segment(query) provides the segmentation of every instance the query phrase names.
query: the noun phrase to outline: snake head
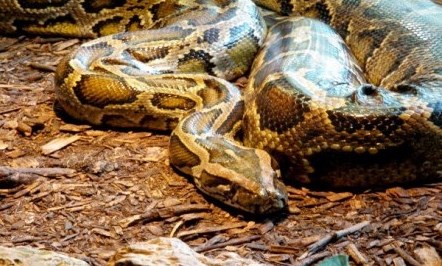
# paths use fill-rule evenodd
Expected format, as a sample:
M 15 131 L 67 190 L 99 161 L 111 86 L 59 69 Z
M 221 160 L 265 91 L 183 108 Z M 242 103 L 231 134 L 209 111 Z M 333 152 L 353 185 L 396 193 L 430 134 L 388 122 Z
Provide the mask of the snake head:
M 256 214 L 269 213 L 279 211 L 287 206 L 287 193 L 285 187 L 280 179 L 280 171 L 276 169 L 276 163 L 267 152 L 259 149 L 247 148 L 232 141 L 228 141 L 224 138 L 210 137 L 198 140 L 199 146 L 206 148 L 200 150 L 199 157 L 194 153 L 190 154 L 188 149 L 184 149 L 183 143 L 177 137 L 172 137 L 170 144 L 171 163 L 176 166 L 179 170 L 194 177 L 195 184 L 204 193 L 224 203 L 233 207 L 247 212 Z M 192 158 L 188 156 L 192 154 Z

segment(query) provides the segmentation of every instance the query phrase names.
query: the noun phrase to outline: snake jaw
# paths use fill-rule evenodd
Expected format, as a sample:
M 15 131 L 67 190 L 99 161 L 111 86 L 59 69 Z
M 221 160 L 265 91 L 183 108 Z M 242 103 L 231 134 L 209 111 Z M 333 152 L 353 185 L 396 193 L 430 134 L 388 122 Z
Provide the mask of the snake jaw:
M 249 213 L 258 214 L 273 213 L 281 210 L 287 206 L 287 192 L 282 182 L 277 179 L 275 175 L 264 177 L 264 179 L 274 180 L 270 184 L 266 181 L 267 187 L 263 184 L 250 184 L 250 182 L 240 183 L 232 183 L 228 184 L 218 183 L 220 178 L 211 176 L 207 172 L 203 172 L 201 179 L 195 179 L 196 186 L 204 193 L 226 204 Z M 214 184 L 209 184 L 208 179 L 212 179 L 212 182 L 217 182 Z M 214 177 L 218 181 L 213 181 Z
M 253 199 L 255 201 L 249 205 L 254 208 L 250 211 L 256 214 L 260 214 L 271 213 L 275 212 L 280 211 L 287 206 L 288 197 L 287 192 L 284 185 L 280 180 L 274 179 L 273 185 L 269 187 L 264 187 L 261 193 L 257 194 L 261 197 Z
M 258 214 L 263 213 L 269 213 L 279 211 L 287 206 L 288 197 L 287 192 L 285 186 L 281 181 L 281 174 L 276 162 L 268 153 L 262 150 L 256 149 L 255 152 L 259 159 L 260 157 L 260 166 L 262 173 L 260 177 L 259 184 L 261 186 L 260 193 L 256 193 L 255 197 L 254 202 L 250 203 L 251 206 L 255 206 L 253 212 Z
M 255 214 L 273 213 L 279 211 L 287 206 L 287 193 L 284 185 L 281 181 L 279 171 L 273 168 L 272 160 L 269 154 L 262 150 L 256 149 L 243 149 L 242 154 L 243 160 L 233 161 L 227 162 L 225 156 L 219 156 L 222 158 L 217 158 L 218 163 L 202 163 L 203 169 L 200 174 L 191 174 L 195 177 L 195 184 L 202 192 L 231 206 L 244 211 Z M 223 160 L 222 164 L 219 160 Z

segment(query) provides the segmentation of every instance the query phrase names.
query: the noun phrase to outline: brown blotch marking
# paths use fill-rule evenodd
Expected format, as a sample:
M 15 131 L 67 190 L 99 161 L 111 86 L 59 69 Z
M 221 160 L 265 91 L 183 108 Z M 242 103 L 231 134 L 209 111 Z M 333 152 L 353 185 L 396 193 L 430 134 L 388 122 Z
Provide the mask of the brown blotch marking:
M 405 181 L 404 176 L 404 172 L 408 168 L 413 168 L 422 163 L 421 153 L 411 145 L 407 141 L 400 145 L 380 150 L 374 155 L 367 152 L 361 153 L 352 152 L 351 155 L 346 152 L 338 150 L 323 150 L 322 152 L 313 154 L 309 159 L 312 166 L 316 171 L 310 176 L 316 184 L 326 184 L 333 187 L 361 187 L 385 185 Z M 401 177 L 401 179 L 391 179 L 395 177 Z M 341 180 L 345 182 L 335 182 Z
M 44 35 L 72 36 L 74 37 L 78 35 L 78 22 L 69 14 L 58 16 L 45 20 L 43 25 L 36 23 L 35 20 L 22 19 L 18 18 L 13 21 L 13 26 L 17 29 L 17 33 L 22 31 L 36 34 L 40 33 Z M 62 28 L 62 31 L 59 29 Z
M 152 130 L 158 130 L 162 131 L 167 130 L 173 130 L 177 125 L 179 121 L 179 118 L 175 117 L 153 116 L 155 115 L 145 115 L 138 125 L 142 127 L 142 128 L 146 128 Z
M 121 16 L 115 16 L 115 17 L 101 21 L 97 22 L 92 28 L 92 31 L 98 35 L 96 36 L 103 36 L 112 34 L 117 33 L 120 31 L 121 21 L 123 21 L 123 17 Z
M 181 6 L 176 2 L 178 1 L 163 1 L 163 2 L 156 4 L 152 5 L 148 10 L 152 15 L 152 21 L 157 21 L 161 18 L 162 18 L 178 13 L 183 10 L 183 6 Z
M 127 53 L 134 57 L 136 59 L 144 63 L 148 63 L 150 61 L 157 59 L 161 59 L 167 56 L 171 47 L 163 46 L 161 47 L 156 47 L 136 48 L 130 48 L 126 49 Z
M 298 94 L 294 91 L 287 91 L 282 88 L 290 88 L 285 79 L 281 79 L 279 80 L 275 80 L 267 83 L 260 93 L 257 99 L 257 111 L 260 116 L 260 125 L 261 129 L 269 129 L 281 133 L 293 127 L 304 120 L 304 113 L 311 111 L 307 102 L 311 99 L 303 95 Z
M 86 12 L 91 13 L 97 13 L 103 9 L 111 9 L 124 6 L 125 5 L 127 1 L 125 0 L 86 0 L 82 5 Z
M 51 7 L 59 7 L 63 6 L 69 2 L 71 1 L 69 0 L 54 0 L 50 1 L 46 0 L 31 0 L 33 1 L 25 0 L 17 0 L 18 4 L 23 8 L 32 9 L 45 9 Z
M 142 19 L 141 20 L 139 16 L 133 16 L 129 21 L 126 26 L 126 31 L 135 31 L 140 30 L 144 28 L 146 28 L 146 26 L 143 26 L 142 23 L 143 22 Z
M 65 56 L 59 63 L 55 72 L 54 80 L 56 88 L 57 87 L 61 87 L 64 82 L 65 78 L 67 78 L 74 70 L 69 64 L 70 59 L 71 61 L 71 56 L 69 55 L 67 56 Z
M 236 105 L 226 118 L 223 124 L 217 129 L 217 133 L 221 135 L 223 135 L 229 133 L 233 128 L 237 122 L 241 120 L 244 114 L 244 110 L 245 106 L 243 101 L 239 101 Z
M 326 3 L 323 3 L 319 2 L 317 3 L 316 3 L 315 7 L 318 13 L 317 17 L 324 21 L 325 23 L 329 24 L 331 20 L 330 10 L 329 9 Z
M 74 24 L 79 23 L 70 15 L 72 14 L 65 14 L 67 15 L 59 16 L 58 16 L 54 18 L 49 19 L 45 21 L 44 26 L 50 26 L 52 25 L 65 23 L 66 24 Z
M 329 120 L 330 120 L 336 131 L 341 132 L 353 133 L 359 130 L 366 130 L 370 131 L 376 129 L 380 131 L 385 135 L 388 136 L 399 128 L 404 122 L 398 116 L 394 114 L 390 115 L 369 115 L 360 117 L 356 116 L 351 112 L 342 112 L 334 110 L 328 110 L 327 112 Z
M 113 127 L 124 128 L 138 127 L 139 125 L 136 123 L 127 119 L 128 118 L 123 115 L 119 115 L 113 114 L 114 115 L 106 114 L 101 118 L 101 124 Z
M 82 78 L 73 89 L 74 93 L 82 104 L 103 108 L 108 105 L 115 104 L 121 104 L 130 103 L 136 100 L 137 92 L 130 87 L 124 82 L 115 77 L 87 75 L 82 77 Z
M 196 103 L 192 100 L 188 98 L 179 96 L 178 95 L 163 93 L 155 93 L 151 101 L 152 105 L 159 108 L 159 109 L 176 110 L 189 110 L 195 107 Z
M 285 15 L 289 15 L 293 12 L 293 8 L 294 8 L 292 3 L 290 2 L 292 1 L 281 1 L 280 8 L 280 10 L 281 14 Z
M 226 98 L 226 94 L 224 90 L 220 88 L 220 84 L 210 79 L 208 80 L 204 80 L 206 87 L 198 91 L 197 94 L 203 101 L 203 105 L 207 108 L 219 103 L 220 101 L 224 101 Z
M 329 5 L 329 9 L 333 8 L 337 9 L 333 11 L 329 11 L 329 13 L 331 20 L 329 20 L 333 27 L 344 40 L 348 34 L 352 34 L 350 33 L 353 17 L 350 15 L 348 15 L 349 11 L 356 9 L 361 5 L 361 0 L 343 0 L 342 4 L 335 6 L 337 4 Z M 339 15 L 339 19 L 332 19 L 335 14 L 348 14 L 340 16 Z M 334 0 L 329 2 L 335 2 Z
M 368 28 L 360 31 L 352 37 L 356 40 L 349 44 L 356 44 L 350 46 L 351 50 L 357 59 L 363 69 L 366 69 L 367 65 L 366 65 L 369 58 L 372 58 L 373 54 L 380 46 L 390 31 L 386 28 L 376 28 L 368 29 Z
M 200 158 L 194 153 L 185 146 L 180 139 L 176 135 L 172 135 L 170 139 L 169 151 L 170 157 L 170 162 L 175 166 L 179 168 L 186 167 L 191 167 L 199 165 L 201 162 Z
M 388 39 L 389 44 L 379 47 L 377 58 L 382 58 L 382 60 L 373 60 L 373 62 L 369 62 L 365 65 L 366 69 L 367 75 L 368 80 L 375 84 L 380 84 L 381 81 L 390 74 L 397 71 L 403 62 L 405 57 L 408 56 L 410 47 L 403 46 L 404 43 L 415 43 L 419 46 L 423 44 L 417 39 L 413 36 L 406 35 L 391 37 L 390 38 L 391 34 Z M 394 47 L 394 50 L 388 48 Z
M 191 49 L 188 53 L 183 55 L 183 57 L 178 60 L 179 70 L 180 68 L 183 72 L 190 73 L 207 73 L 211 75 L 214 75 L 213 69 L 216 65 L 210 61 L 214 57 L 203 50 L 197 50 Z

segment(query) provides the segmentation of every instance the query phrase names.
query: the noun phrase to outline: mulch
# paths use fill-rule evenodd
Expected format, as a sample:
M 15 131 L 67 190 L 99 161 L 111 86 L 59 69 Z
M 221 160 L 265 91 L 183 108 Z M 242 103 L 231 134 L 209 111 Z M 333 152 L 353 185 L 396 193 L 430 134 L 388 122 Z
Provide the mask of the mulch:
M 309 265 L 334 254 L 349 254 L 352 265 L 421 265 L 429 253 L 442 253 L 442 183 L 427 184 L 409 188 L 391 187 L 383 190 L 358 192 L 339 192 L 314 190 L 289 186 L 289 208 L 288 212 L 258 217 L 252 217 L 235 211 L 199 193 L 190 179 L 173 170 L 168 161 L 168 134 L 93 127 L 72 121 L 56 113 L 53 77 L 54 70 L 61 59 L 83 42 L 77 39 L 16 37 L 0 39 L 0 245 L 8 247 L 26 245 L 65 253 L 84 260 L 93 265 L 104 265 L 117 249 L 130 243 L 147 240 L 160 236 L 174 236 L 183 240 L 198 252 L 214 257 L 221 251 L 234 251 L 242 256 L 277 265 Z

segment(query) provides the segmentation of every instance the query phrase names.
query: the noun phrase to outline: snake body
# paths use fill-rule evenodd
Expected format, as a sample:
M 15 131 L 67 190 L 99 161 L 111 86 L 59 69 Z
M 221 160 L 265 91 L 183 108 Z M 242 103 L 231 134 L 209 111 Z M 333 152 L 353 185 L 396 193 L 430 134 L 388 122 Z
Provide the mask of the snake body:
M 363 1 L 299 0 L 257 0 L 256 3 L 286 15 L 303 15 L 278 22 L 267 32 L 264 21 L 255 4 L 248 0 L 207 0 L 105 1 L 61 0 L 48 2 L 43 0 L 2 0 L 0 4 L 0 29 L 7 32 L 56 33 L 72 36 L 99 36 L 115 32 L 147 28 L 143 31 L 125 32 L 98 38 L 84 44 L 60 63 L 55 76 L 57 98 L 65 110 L 74 117 L 97 125 L 104 124 L 121 127 L 139 127 L 172 131 L 170 142 L 170 161 L 179 170 L 193 177 L 196 185 L 203 192 L 225 203 L 250 212 L 263 213 L 281 209 L 286 205 L 287 196 L 276 161 L 281 165 L 282 175 L 303 182 L 347 187 L 442 179 L 442 20 L 442 8 L 426 0 L 405 0 L 401 2 L 382 0 Z M 238 88 L 228 81 L 245 74 L 254 60 L 243 98 Z M 234 139 L 241 127 L 244 144 Z

